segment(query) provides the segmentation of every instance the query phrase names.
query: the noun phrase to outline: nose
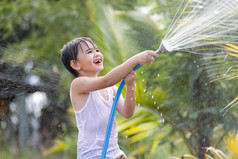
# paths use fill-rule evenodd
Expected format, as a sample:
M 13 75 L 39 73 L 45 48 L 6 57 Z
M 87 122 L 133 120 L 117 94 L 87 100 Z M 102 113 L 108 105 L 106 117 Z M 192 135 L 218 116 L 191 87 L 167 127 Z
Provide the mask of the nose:
M 96 52 L 95 50 L 94 54 L 94 58 L 103 58 L 102 54 L 100 52 Z
M 101 55 L 100 51 L 96 51 L 95 49 L 94 54 L 96 56 L 97 56 Z

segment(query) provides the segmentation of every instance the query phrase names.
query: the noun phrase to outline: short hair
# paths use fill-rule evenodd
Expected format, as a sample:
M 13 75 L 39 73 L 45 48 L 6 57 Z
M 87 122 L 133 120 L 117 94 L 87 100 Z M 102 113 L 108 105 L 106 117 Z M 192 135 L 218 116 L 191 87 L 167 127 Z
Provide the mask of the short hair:
M 81 44 L 82 43 L 89 47 L 87 43 L 85 42 L 90 42 L 94 47 L 95 49 L 96 47 L 96 46 L 92 40 L 90 38 L 86 37 L 79 37 L 81 38 L 77 38 L 65 44 L 61 50 L 61 58 L 62 62 L 67 70 L 75 77 L 78 77 L 78 73 L 70 66 L 70 61 L 72 60 L 77 60 L 78 50 L 79 45 L 81 50 L 83 53 L 83 50 Z

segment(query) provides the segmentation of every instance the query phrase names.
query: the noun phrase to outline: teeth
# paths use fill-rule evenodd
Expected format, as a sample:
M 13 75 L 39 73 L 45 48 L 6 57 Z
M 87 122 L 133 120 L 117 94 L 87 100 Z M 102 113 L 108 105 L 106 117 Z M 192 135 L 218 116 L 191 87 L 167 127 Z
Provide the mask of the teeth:
M 100 60 L 95 60 L 94 64 L 95 63 L 100 63 L 102 61 Z

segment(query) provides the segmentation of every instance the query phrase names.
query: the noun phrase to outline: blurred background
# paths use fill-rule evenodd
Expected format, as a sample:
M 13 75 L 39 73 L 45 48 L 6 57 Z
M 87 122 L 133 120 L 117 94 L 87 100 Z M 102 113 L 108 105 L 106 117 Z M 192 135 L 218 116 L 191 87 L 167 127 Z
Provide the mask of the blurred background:
M 132 56 L 144 50 L 157 50 L 180 3 L 180 0 L 0 0 L 0 159 L 31 159 L 49 159 L 53 158 L 68 159 L 76 158 L 77 130 L 74 113 L 69 97 L 69 86 L 73 78 L 62 65 L 60 58 L 60 50 L 66 42 L 78 37 L 91 37 L 99 48 L 105 59 L 103 75 Z M 209 156 L 214 159 L 219 152 L 228 158 L 238 158 L 238 139 L 237 135 L 238 125 L 238 68 L 238 45 L 232 45 L 233 55 L 215 56 L 206 57 L 189 53 L 180 52 L 162 53 L 152 65 L 142 67 L 137 71 L 136 88 L 136 100 L 137 104 L 134 116 L 130 119 L 123 119 L 116 113 L 119 135 L 119 143 L 121 148 L 130 159 L 155 159 L 180 158 L 184 156 L 195 156 L 202 159 Z M 221 111 L 225 106 L 229 106 L 228 112 Z

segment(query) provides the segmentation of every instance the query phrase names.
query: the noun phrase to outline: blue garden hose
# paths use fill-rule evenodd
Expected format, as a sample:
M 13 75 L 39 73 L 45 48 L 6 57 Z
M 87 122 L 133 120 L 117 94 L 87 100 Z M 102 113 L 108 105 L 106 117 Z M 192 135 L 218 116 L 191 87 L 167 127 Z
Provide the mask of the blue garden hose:
M 113 123 L 113 118 L 114 120 L 115 113 L 117 106 L 118 101 L 121 93 L 125 84 L 124 80 L 122 80 L 120 84 L 114 99 L 110 114 L 108 123 L 106 132 L 105 137 L 103 148 L 102 152 L 101 159 L 105 159 L 108 146 L 110 136 Z M 166 48 L 163 45 L 163 43 L 161 43 L 160 48 L 155 51 L 158 55 L 161 51 L 162 53 L 164 52 L 168 52 Z M 133 69 L 133 71 L 135 71 L 141 67 L 141 65 L 137 64 L 139 65 L 136 65 Z
M 125 84 L 124 80 L 122 80 L 120 84 L 114 99 L 110 114 L 108 123 L 107 128 L 106 134 L 105 137 L 103 149 L 101 157 L 101 159 L 105 159 L 108 146 L 110 136 L 112 127 L 113 121 L 115 114 L 117 106 L 118 101 L 121 93 Z M 138 64 L 138 65 L 133 68 L 133 71 L 135 71 L 141 67 L 142 66 Z

